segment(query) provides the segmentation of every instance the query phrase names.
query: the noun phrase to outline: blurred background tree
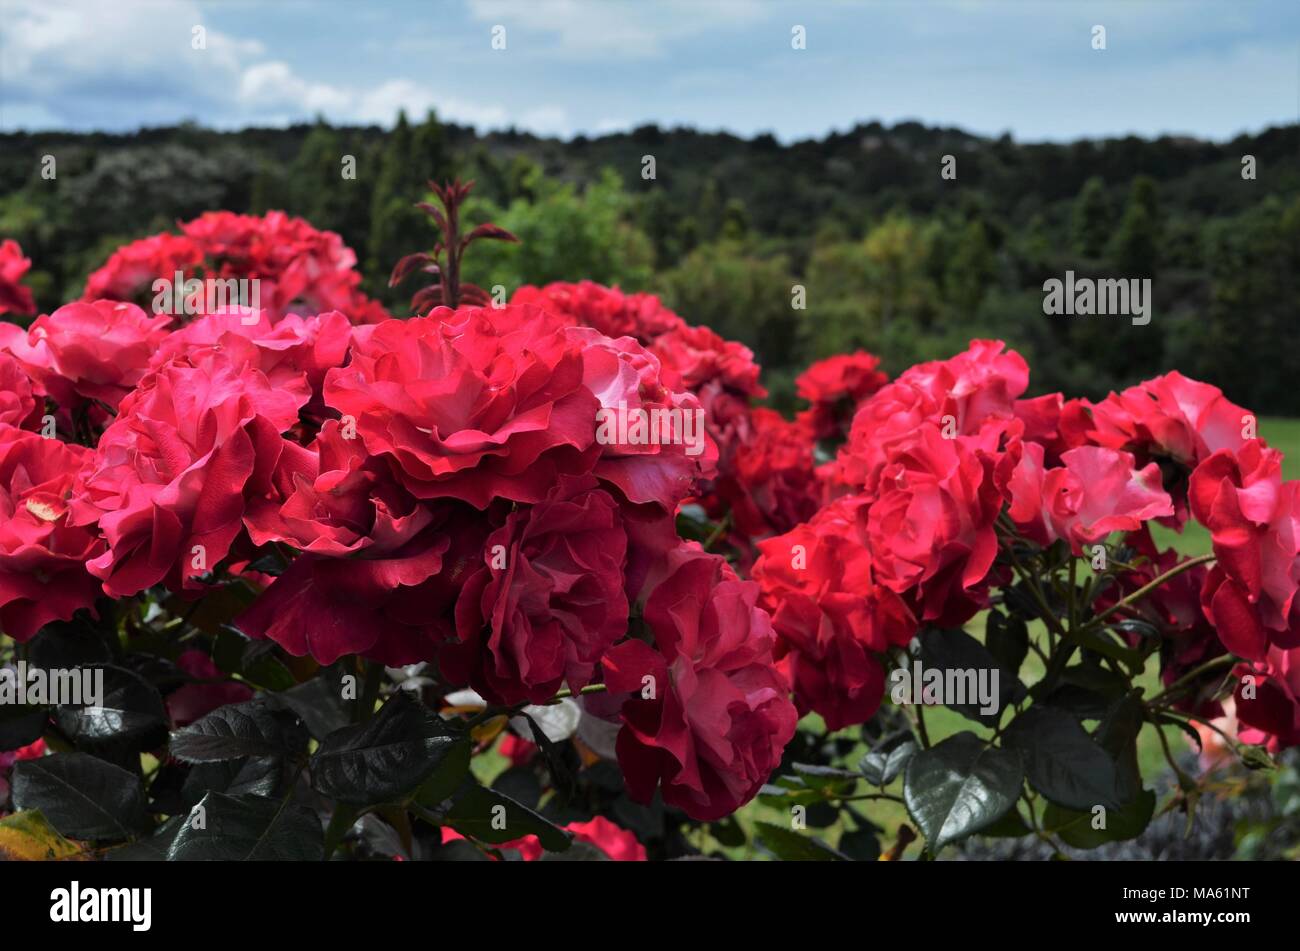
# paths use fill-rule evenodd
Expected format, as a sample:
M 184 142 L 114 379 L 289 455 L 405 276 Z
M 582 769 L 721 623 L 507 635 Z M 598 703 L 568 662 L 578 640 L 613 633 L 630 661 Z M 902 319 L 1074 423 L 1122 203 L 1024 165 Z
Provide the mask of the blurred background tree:
M 393 128 L 332 126 L 323 121 L 284 128 L 217 132 L 190 124 L 127 134 L 0 134 L 0 236 L 17 238 L 35 264 L 28 281 L 45 311 L 80 293 L 86 276 L 118 246 L 214 208 L 260 213 L 279 208 L 339 233 L 357 253 L 368 291 L 404 315 L 410 288 L 386 288 L 390 268 L 404 254 L 431 246 L 435 234 L 413 204 L 426 198 L 427 180 L 476 179 L 470 220 L 494 220 L 522 238 L 522 245 L 488 245 L 467 260 L 467 278 L 486 287 L 585 279 L 658 292 L 687 318 L 754 347 L 777 406 L 791 405 L 793 377 L 812 360 L 858 347 L 875 351 L 893 374 L 918 361 L 950 355 L 975 337 L 1001 337 L 1031 360 L 1031 393 L 1059 390 L 1096 398 L 1173 366 L 1223 387 L 1234 400 L 1272 415 L 1300 415 L 1300 399 L 1284 344 L 1300 316 L 1300 126 L 1289 125 L 1219 143 L 1172 137 L 1029 144 L 907 122 L 888 127 L 877 122 L 791 144 L 651 125 L 598 138 L 546 139 L 512 129 L 482 134 L 427 114 L 421 120 L 399 115 Z M 1042 284 L 1069 271 L 1085 277 L 1151 277 L 1154 300 L 1152 324 L 1141 328 L 1117 318 L 1074 319 L 1044 316 Z M 32 156 L 57 154 L 58 178 L 44 181 Z M 959 155 L 958 180 L 940 179 L 941 157 Z M 1241 179 L 1241 156 L 1255 156 L 1258 178 Z M 644 154 L 656 157 L 656 179 L 640 177 Z M 343 156 L 355 158 L 356 179 L 342 177 Z M 806 308 L 793 307 L 795 284 L 804 287 Z

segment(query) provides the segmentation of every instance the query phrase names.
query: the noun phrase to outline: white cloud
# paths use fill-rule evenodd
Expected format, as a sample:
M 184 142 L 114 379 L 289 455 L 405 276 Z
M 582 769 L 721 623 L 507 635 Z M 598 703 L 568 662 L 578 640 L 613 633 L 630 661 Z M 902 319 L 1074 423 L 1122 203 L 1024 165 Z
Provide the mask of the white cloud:
M 663 56 L 673 40 L 716 32 L 721 42 L 726 31 L 764 19 L 774 11 L 772 5 L 761 0 L 658 0 L 649 3 L 635 0 L 533 0 L 524 4 L 515 0 L 469 0 L 470 15 L 486 24 L 506 26 L 508 50 L 519 50 L 522 44 L 510 34 L 516 28 L 526 33 L 545 34 L 554 38 L 556 50 L 571 57 L 601 59 L 632 59 Z
M 193 1 L 119 0 L 113 4 L 72 3 L 67 0 L 3 0 L 6 23 L 0 42 L 5 94 L 0 100 L 0 128 L 117 128 L 173 122 L 188 118 L 216 127 L 290 123 L 323 114 L 336 121 L 391 125 L 400 108 L 417 118 L 435 106 L 445 119 L 481 127 L 507 125 L 510 118 L 505 107 L 439 95 L 427 85 L 406 79 L 389 80 L 377 86 L 319 81 L 303 77 L 285 60 L 267 58 L 263 43 L 216 30 L 206 21 L 202 5 Z M 539 109 L 532 116 L 540 125 L 556 131 L 566 124 L 562 110 Z M 195 26 L 203 26 L 205 49 L 192 48 Z

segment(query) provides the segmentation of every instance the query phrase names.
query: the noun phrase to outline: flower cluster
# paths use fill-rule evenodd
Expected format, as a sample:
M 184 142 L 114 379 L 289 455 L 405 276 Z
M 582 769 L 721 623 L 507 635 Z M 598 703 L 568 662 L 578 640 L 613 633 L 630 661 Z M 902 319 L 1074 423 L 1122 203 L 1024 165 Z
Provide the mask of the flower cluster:
M 1096 608 L 1147 624 L 1162 635 L 1162 676 L 1166 685 L 1214 687 L 1198 669 L 1226 653 L 1242 659 L 1236 707 L 1240 721 L 1285 747 L 1300 739 L 1295 669 L 1300 640 L 1300 483 L 1281 479 L 1281 455 L 1257 437 L 1254 415 L 1228 401 L 1218 389 L 1171 372 L 1096 403 L 1054 395 L 1025 400 L 1029 369 L 1022 358 L 997 341 L 975 341 L 964 354 L 911 368 L 890 384 L 868 377 L 846 442 L 824 476 L 831 501 L 804 524 L 759 544 L 763 554 L 754 567 L 801 710 L 817 710 L 832 727 L 865 721 L 881 701 L 885 654 L 924 627 L 957 628 L 994 602 L 994 591 L 1014 585 L 1015 551 L 1023 545 L 1042 552 L 1058 544 L 1075 557 L 1104 559 L 1106 539 L 1117 538 L 1133 556 L 1097 596 Z M 1211 531 L 1214 555 L 1187 562 L 1155 544 L 1150 523 L 1180 529 L 1190 516 Z M 1178 702 L 1208 716 L 1219 712 L 1219 705 L 1195 691 Z M 806 377 L 803 390 L 817 407 L 819 389 Z M 874 370 L 873 362 L 854 364 L 860 374 Z
M 650 293 L 627 293 L 585 281 L 521 287 L 512 297 L 512 303 L 535 303 L 575 325 L 591 327 L 611 337 L 631 336 L 659 360 L 665 378 L 694 395 L 705 410 L 709 435 L 718 448 L 717 475 L 700 489 L 699 500 L 711 518 L 730 517 L 730 540 L 747 560 L 749 547 L 758 539 L 791 528 L 815 512 L 821 492 L 816 470 L 812 437 L 821 419 L 845 396 L 865 395 L 878 375 L 859 369 L 865 361 L 879 362 L 865 353 L 849 359 L 854 367 L 840 370 L 819 364 L 810 374 L 824 382 L 813 398 L 814 410 L 792 422 L 772 411 L 751 405 L 768 394 L 759 381 L 760 370 L 749 347 L 725 339 L 706 327 L 690 325 Z
M 546 702 L 560 692 L 603 685 L 602 696 L 585 698 L 586 715 L 623 725 L 616 752 L 632 796 L 646 802 L 656 792 L 697 819 L 729 815 L 767 780 L 794 730 L 796 714 L 773 655 L 775 637 L 755 583 L 739 579 L 722 559 L 676 537 L 677 507 L 716 473 L 717 449 L 709 439 L 698 453 L 674 438 L 652 443 L 597 438 L 601 411 L 614 407 L 702 413 L 700 401 L 656 352 L 629 336 L 613 337 L 539 303 L 435 308 L 424 317 L 357 325 L 338 309 L 305 315 L 284 310 L 311 297 L 297 290 L 265 311 L 232 306 L 183 325 L 120 300 L 77 301 L 1 338 L 0 371 L 9 381 L 0 430 L 0 625 L 20 643 L 51 621 L 159 591 L 194 602 L 239 582 L 258 593 L 231 621 L 244 634 L 325 666 L 353 654 L 393 667 L 430 662 L 448 687 L 468 687 L 502 708 Z M 282 287 L 299 266 L 267 243 L 269 234 L 300 232 L 282 220 L 207 215 L 185 226 L 185 235 L 227 268 L 272 261 Z M 239 697 L 187 689 L 173 693 L 172 714 L 178 725 Z M 91 284 L 99 288 L 129 273 L 121 254 Z M 40 433 L 42 399 L 57 408 L 53 432 Z M 201 653 L 181 666 L 197 679 L 207 672 Z
M 305 221 L 274 210 L 261 217 L 214 210 L 180 225 L 181 235 L 164 233 L 134 241 L 117 250 L 101 268 L 89 275 L 83 301 L 106 299 L 144 304 L 172 291 L 159 291 L 154 282 L 174 283 L 177 272 L 187 279 L 202 277 L 224 280 L 258 279 L 259 303 L 273 324 L 290 314 L 304 317 L 337 310 L 357 324 L 376 323 L 390 316 L 379 303 L 366 297 L 359 289 L 361 275 L 355 269 L 356 255 L 336 233 L 318 230 Z
M 0 634 L 31 651 L 49 625 L 86 624 L 113 642 L 167 643 L 155 715 L 178 733 L 210 717 L 271 718 L 296 705 L 265 697 L 335 673 L 366 678 L 359 715 L 316 735 L 312 788 L 339 803 L 409 807 L 437 833 L 435 849 L 476 849 L 531 860 L 576 838 L 598 857 L 644 860 L 645 846 L 590 808 L 549 821 L 530 811 L 512 834 L 481 824 L 492 791 L 476 787 L 465 755 L 453 784 L 429 779 L 440 753 L 330 772 L 361 732 L 405 729 L 403 743 L 498 754 L 559 788 L 566 770 L 616 760 L 620 795 L 707 823 L 726 818 L 774 780 L 803 713 L 816 712 L 832 732 L 877 718 L 892 665 L 943 636 L 993 655 L 958 630 L 987 610 L 990 626 L 1043 622 L 1045 677 L 1016 695 L 1017 717 L 1042 718 L 1060 678 L 1085 670 L 1125 684 L 1101 699 L 1136 698 L 1131 681 L 1158 649 L 1161 686 L 1132 722 L 1201 725 L 1231 720 L 1240 740 L 1276 751 L 1300 742 L 1300 483 L 1283 479 L 1281 454 L 1257 437 L 1255 417 L 1211 386 L 1171 372 L 1095 402 L 1054 394 L 1029 398 L 1029 365 L 1000 341 L 976 340 L 952 358 L 915 365 L 890 381 L 872 353 L 838 355 L 812 365 L 795 383 L 807 407 L 791 419 L 768 407 L 752 352 L 680 317 L 655 297 L 584 282 L 520 288 L 506 304 L 459 280 L 459 258 L 476 239 L 515 240 L 491 223 L 461 233 L 457 211 L 470 186 L 449 182 L 425 208 L 444 233 L 434 249 L 399 261 L 395 283 L 419 269 L 439 279 L 416 293 L 415 317 L 395 320 L 361 294 L 353 256 L 338 237 L 276 212 L 260 217 L 214 212 L 123 248 L 90 278 L 85 296 L 21 326 L 0 322 Z M 227 302 L 198 314 L 142 309 L 155 283 L 177 276 L 261 281 L 261 306 Z M 32 313 L 21 249 L 0 244 L 0 312 Z M 767 793 L 849 801 L 850 773 L 831 771 L 808 783 L 787 776 Z M 1189 559 L 1161 543 L 1193 519 L 1208 532 L 1213 551 Z M 1047 777 L 1019 774 L 1021 758 L 1007 754 L 1008 803 Z M 168 771 L 187 749 L 184 739 L 140 741 Z M 375 712 L 384 667 L 402 686 Z M 306 735 L 284 740 L 286 758 L 307 759 Z M 274 692 L 244 666 L 272 664 Z M 1015 677 L 1029 647 L 1027 633 L 1007 671 Z
M 23 256 L 21 248 L 15 240 L 7 239 L 0 242 L 0 315 L 11 313 L 23 315 L 34 313 L 36 306 L 30 290 L 19 283 L 30 267 L 31 260 Z

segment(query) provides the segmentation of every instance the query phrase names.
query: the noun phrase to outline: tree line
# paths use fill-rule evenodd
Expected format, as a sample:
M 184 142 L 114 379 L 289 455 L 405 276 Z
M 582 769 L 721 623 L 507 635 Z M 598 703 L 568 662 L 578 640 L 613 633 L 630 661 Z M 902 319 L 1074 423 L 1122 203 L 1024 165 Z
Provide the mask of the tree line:
M 878 353 L 891 371 L 960 350 L 972 336 L 997 336 L 1024 352 L 1034 369 L 1033 393 L 1062 390 L 1096 397 L 1173 367 L 1221 386 L 1235 401 L 1274 415 L 1300 415 L 1300 390 L 1292 385 L 1286 337 L 1300 319 L 1300 125 L 1277 127 L 1222 143 L 1172 137 L 1028 144 L 913 123 L 869 124 L 799 143 L 648 126 L 617 134 L 561 140 L 510 130 L 485 133 L 440 121 L 433 112 L 413 120 L 402 113 L 392 129 L 311 124 L 220 133 L 191 124 L 122 134 L 0 134 L 0 236 L 16 238 L 35 262 L 30 282 L 43 310 L 80 293 L 86 276 L 120 244 L 214 208 L 257 213 L 279 208 L 339 233 L 355 251 L 369 291 L 401 314 L 409 289 L 387 289 L 387 275 L 398 257 L 431 245 L 434 233 L 413 204 L 425 197 L 427 179 L 473 178 L 477 183 L 470 216 L 495 221 L 519 235 L 523 244 L 488 248 L 469 261 L 468 279 L 485 286 L 590 278 L 634 290 L 653 290 L 686 317 L 755 348 L 777 405 L 791 405 L 793 377 L 813 359 L 860 346 Z M 1048 317 L 1043 312 L 1043 283 L 1068 271 L 1097 278 L 1151 278 L 1154 318 L 1147 327 L 1107 318 Z M 56 156 L 55 178 L 42 177 L 44 155 Z

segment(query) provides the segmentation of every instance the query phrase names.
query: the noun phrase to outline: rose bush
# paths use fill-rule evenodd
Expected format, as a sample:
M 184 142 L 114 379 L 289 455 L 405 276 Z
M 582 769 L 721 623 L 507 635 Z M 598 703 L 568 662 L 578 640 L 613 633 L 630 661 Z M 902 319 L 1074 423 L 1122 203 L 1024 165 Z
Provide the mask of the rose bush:
M 1250 415 L 1214 387 L 1170 372 L 1095 403 L 1054 394 L 1030 398 L 1027 361 L 994 340 L 888 378 L 869 352 L 830 357 L 797 379 L 806 408 L 790 419 L 768 406 L 752 352 L 678 316 L 656 297 L 583 282 L 518 288 L 506 304 L 459 280 L 459 259 L 476 240 L 514 240 L 490 223 L 460 231 L 467 185 L 434 186 L 438 247 L 399 261 L 391 280 L 434 274 L 401 319 L 361 294 L 354 256 L 338 237 L 276 212 L 260 217 L 214 212 L 119 249 L 88 281 L 84 298 L 0 331 L 0 647 L 3 659 L 101 668 L 114 690 L 97 714 L 36 706 L 0 720 L 0 810 L 44 810 L 72 850 L 234 858 L 238 842 L 180 821 L 198 806 L 292 858 L 540 858 L 572 848 L 616 861 L 676 856 L 741 844 L 748 833 L 732 816 L 757 797 L 782 820 L 753 823 L 756 845 L 780 857 L 874 858 L 883 848 L 865 804 L 901 805 L 930 855 L 976 834 L 1031 835 L 1071 848 L 1139 835 L 1156 809 L 1135 764 L 1143 725 L 1207 737 L 1254 766 L 1300 741 L 1300 497 Z M 262 301 L 175 312 L 153 296 L 179 272 L 184 280 L 256 279 Z M 21 249 L 0 244 L 0 313 L 32 314 Z M 57 789 L 94 783 L 112 791 L 113 829 Z M 1187 558 L 1158 541 L 1193 519 L 1208 531 L 1213 551 Z M 940 704 L 971 720 L 970 728 L 931 737 L 924 710 Z M 1183 808 L 1194 808 L 1194 785 L 1173 761 Z M 146 777 L 117 765 L 145 754 L 160 765 Z M 1159 690 L 1136 683 L 1150 663 L 1159 666 Z M 806 830 L 837 826 L 834 845 Z

